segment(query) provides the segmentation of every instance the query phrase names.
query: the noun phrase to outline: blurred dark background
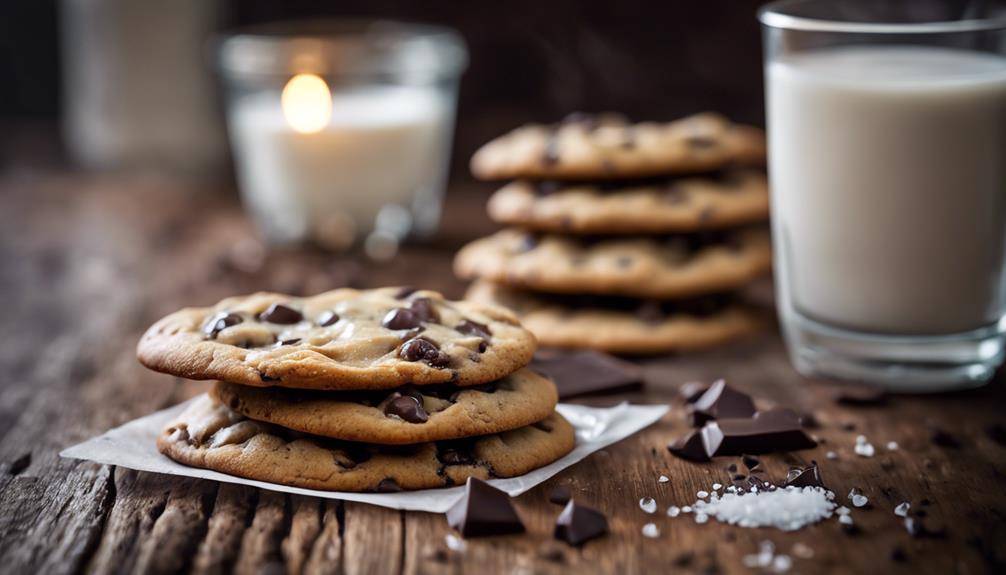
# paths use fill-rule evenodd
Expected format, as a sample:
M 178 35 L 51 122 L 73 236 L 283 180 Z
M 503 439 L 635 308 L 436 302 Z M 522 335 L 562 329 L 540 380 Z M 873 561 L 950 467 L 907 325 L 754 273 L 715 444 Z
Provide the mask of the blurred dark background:
M 333 3 L 313 0 L 226 0 L 218 3 L 220 29 L 278 20 L 330 16 L 362 16 L 444 24 L 460 30 L 469 45 L 471 62 L 462 82 L 454 166 L 454 173 L 464 172 L 465 161 L 479 144 L 514 126 L 531 120 L 552 121 L 572 111 L 619 111 L 635 119 L 667 119 L 702 110 L 718 110 L 737 120 L 763 124 L 760 34 L 755 15 L 760 0 L 582 2 L 575 0 L 484 2 L 377 0 L 341 0 Z M 60 9 L 84 0 L 46 1 L 21 0 L 0 2 L 0 75 L 4 85 L 0 98 L 0 155 L 20 133 L 36 133 L 40 125 L 50 126 L 53 133 L 58 131 L 63 93 L 61 76 Z M 29 138 L 18 138 L 17 151 L 23 152 Z

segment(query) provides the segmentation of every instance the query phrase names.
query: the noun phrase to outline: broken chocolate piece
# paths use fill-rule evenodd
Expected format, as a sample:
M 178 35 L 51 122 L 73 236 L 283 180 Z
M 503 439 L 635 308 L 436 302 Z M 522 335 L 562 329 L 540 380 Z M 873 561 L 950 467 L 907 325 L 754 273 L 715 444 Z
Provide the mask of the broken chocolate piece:
M 243 320 L 242 316 L 232 313 L 222 312 L 217 314 L 204 324 L 203 330 L 206 336 L 212 339 L 216 338 L 217 334 L 228 327 L 241 323 Z
M 691 405 L 690 414 L 693 426 L 700 427 L 710 420 L 726 418 L 745 418 L 753 416 L 756 410 L 751 397 L 726 385 L 725 381 L 721 379 L 713 383 L 708 390 Z
M 784 485 L 786 487 L 792 486 L 797 487 L 818 487 L 827 489 L 823 482 L 818 465 L 816 463 L 807 467 L 790 469 Z
M 404 395 L 396 393 L 397 396 L 388 401 L 384 408 L 384 413 L 389 416 L 393 415 L 399 417 L 407 422 L 417 424 L 427 422 L 429 417 L 423 406 L 421 399 L 417 399 L 411 395 Z
M 673 454 L 683 459 L 698 462 L 706 462 L 710 460 L 710 456 L 704 444 L 701 430 L 695 430 L 679 438 L 668 446 L 668 450 Z
M 294 324 L 299 322 L 303 319 L 303 315 L 299 311 L 281 303 L 274 303 L 259 315 L 259 319 L 265 322 L 277 324 Z
M 818 444 L 804 432 L 796 413 L 787 409 L 777 408 L 759 412 L 749 419 L 729 418 L 709 422 L 701 431 L 704 445 L 709 456 L 736 455 L 747 453 L 760 454 L 781 451 L 789 451 L 813 448 Z
M 319 315 L 315 322 L 320 326 L 325 327 L 330 326 L 338 322 L 340 318 L 338 314 L 331 310 L 328 310 Z
M 401 492 L 402 489 L 393 478 L 385 478 L 380 481 L 376 489 L 377 492 L 382 493 L 392 493 Z
M 709 386 L 701 382 L 688 382 L 679 387 L 678 390 L 679 395 L 683 397 L 686 404 L 694 404 L 709 388 Z
M 466 484 L 464 496 L 447 511 L 446 516 L 449 526 L 460 532 L 463 537 L 474 537 L 520 533 L 525 531 L 524 525 L 514 509 L 508 494 L 475 477 L 469 477 Z
M 574 351 L 545 350 L 536 353 L 530 365 L 531 369 L 553 380 L 558 390 L 560 399 L 592 393 L 620 391 L 642 385 L 642 371 L 637 365 L 603 353 L 588 350 Z
M 741 459 L 743 464 L 748 470 L 750 472 L 752 471 L 760 465 L 760 460 L 750 455 L 742 454 Z
M 400 349 L 399 356 L 408 361 L 426 361 L 431 367 L 443 368 L 448 366 L 450 362 L 450 357 L 440 351 L 438 346 L 431 341 L 422 337 L 417 337 L 405 342 Z
M 565 485 L 560 485 L 551 490 L 548 496 L 548 500 L 553 504 L 564 505 L 570 501 L 571 497 L 571 491 L 569 487 Z
M 554 534 L 555 538 L 562 540 L 574 546 L 579 546 L 592 539 L 602 536 L 608 532 L 608 525 L 605 516 L 595 509 L 582 505 L 570 500 L 557 519 Z
M 395 330 L 408 330 L 416 328 L 420 326 L 422 320 L 414 311 L 404 308 L 396 308 L 389 311 L 384 317 L 382 321 L 382 326 L 388 329 Z

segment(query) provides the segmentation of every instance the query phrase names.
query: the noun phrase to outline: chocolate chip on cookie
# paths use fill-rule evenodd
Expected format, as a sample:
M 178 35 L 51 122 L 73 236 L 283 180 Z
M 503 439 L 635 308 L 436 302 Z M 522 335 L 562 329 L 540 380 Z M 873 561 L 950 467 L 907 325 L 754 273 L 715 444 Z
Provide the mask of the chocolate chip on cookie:
M 204 325 L 203 330 L 207 337 L 211 339 L 215 338 L 219 332 L 227 328 L 242 322 L 243 318 L 239 315 L 232 313 L 222 312 L 210 318 Z
M 332 325 L 338 322 L 340 318 L 339 314 L 331 310 L 328 310 L 319 315 L 316 321 L 317 324 L 323 327 L 327 327 Z
M 393 330 L 413 329 L 419 327 L 422 320 L 414 311 L 406 308 L 395 308 L 387 313 L 382 320 L 382 325 L 387 328 Z
M 443 353 L 435 343 L 423 337 L 417 337 L 403 343 L 399 352 L 399 356 L 407 361 L 415 362 L 418 361 L 424 361 L 432 367 L 441 368 L 447 367 L 450 363 L 450 357 Z
M 432 301 L 430 298 L 422 297 L 413 300 L 410 305 L 410 310 L 418 317 L 421 322 L 434 323 L 439 322 L 440 318 Z
M 455 330 L 463 334 L 480 337 L 487 341 L 491 336 L 491 332 L 488 326 L 483 324 L 466 319 L 455 327 Z
M 425 410 L 422 404 L 422 400 L 409 395 L 403 395 L 396 392 L 390 400 L 386 404 L 384 408 L 384 413 L 389 416 L 396 416 L 410 423 L 424 423 L 429 420 L 429 415 Z
M 274 303 L 259 315 L 259 319 L 264 322 L 279 324 L 294 324 L 299 322 L 303 319 L 303 315 L 299 311 L 281 303 Z
M 281 340 L 276 344 L 279 346 L 295 345 L 303 340 L 300 338 L 289 338 Z

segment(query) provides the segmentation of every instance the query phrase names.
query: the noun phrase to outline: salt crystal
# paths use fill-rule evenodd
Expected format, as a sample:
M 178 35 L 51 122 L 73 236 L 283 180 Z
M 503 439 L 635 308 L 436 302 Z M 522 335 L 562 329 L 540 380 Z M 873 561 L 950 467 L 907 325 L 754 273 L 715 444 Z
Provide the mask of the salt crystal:
M 465 552 L 466 546 L 464 540 L 455 535 L 450 533 L 445 536 L 445 543 L 448 548 L 449 549 L 456 552 Z
M 763 541 L 760 545 L 760 549 L 758 555 L 758 566 L 762 567 L 766 567 L 771 563 L 774 556 L 774 550 L 775 552 L 774 544 L 770 541 Z
M 869 443 L 860 443 L 858 441 L 854 448 L 854 452 L 858 455 L 865 457 L 873 457 L 875 453 L 875 449 L 873 445 Z
M 847 525 L 851 525 L 853 524 L 853 520 L 850 514 L 843 514 L 839 516 L 839 522 L 842 524 Z
M 642 510 L 647 513 L 651 514 L 655 512 L 657 508 L 657 504 L 653 498 L 643 498 L 639 500 L 639 505 Z
M 851 511 L 850 509 L 844 506 L 842 506 L 838 508 L 834 511 L 839 515 L 848 515 L 852 512 Z
M 855 441 L 857 445 L 862 444 L 864 444 L 868 442 L 867 438 L 863 435 L 858 435 Z
M 895 515 L 902 517 L 907 517 L 910 506 L 910 502 L 901 502 L 894 510 Z
M 702 490 L 701 490 L 696 493 L 696 495 L 699 499 L 703 499 L 709 496 L 709 492 Z
M 643 526 L 642 530 L 642 534 L 646 537 L 651 538 L 655 538 L 659 536 L 659 531 L 657 527 L 654 523 L 648 523 Z
M 771 568 L 774 573 L 784 573 L 789 571 L 792 566 L 792 559 L 786 555 L 776 555 L 773 560 Z
M 834 460 L 838 459 L 838 454 L 834 451 L 830 451 L 826 452 L 825 457 L 830 460 Z
M 671 505 L 667 510 L 666 514 L 670 517 L 676 517 L 681 513 L 681 509 L 679 507 Z
M 722 484 L 718 483 L 714 483 L 712 486 L 712 489 L 715 490 L 719 490 L 722 488 Z
M 699 524 L 703 524 L 707 522 L 709 518 L 709 516 L 705 513 L 697 513 L 695 516 L 695 522 Z
M 695 521 L 702 524 L 712 517 L 721 522 L 746 527 L 772 526 L 785 531 L 793 531 L 831 516 L 835 506 L 829 496 L 834 497 L 832 493 L 820 487 L 807 487 L 801 488 L 791 487 L 784 489 L 763 489 L 762 491 L 713 493 L 699 492 L 700 497 L 709 496 L 709 501 L 700 499 L 693 503 L 696 514 Z M 685 506 L 679 509 L 673 507 L 668 509 L 668 515 L 672 517 L 692 511 L 692 507 Z
M 890 451 L 898 450 L 900 448 L 899 447 L 898 443 L 894 441 L 891 441 L 886 444 L 886 448 Z
M 670 481 L 668 477 L 664 475 L 660 475 L 662 476 L 659 476 L 658 481 L 660 483 L 666 483 Z
M 690 506 L 684 506 L 681 508 L 681 512 L 684 513 L 691 513 L 692 511 L 692 507 Z
M 861 494 L 855 494 L 851 496 L 852 504 L 856 507 L 862 507 L 866 505 L 869 501 L 867 497 Z

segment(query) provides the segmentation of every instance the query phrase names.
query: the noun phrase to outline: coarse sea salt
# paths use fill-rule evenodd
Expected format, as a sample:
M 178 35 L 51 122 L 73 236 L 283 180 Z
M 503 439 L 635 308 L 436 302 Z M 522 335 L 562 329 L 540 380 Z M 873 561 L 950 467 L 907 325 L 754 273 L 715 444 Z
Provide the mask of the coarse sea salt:
M 751 528 L 770 526 L 786 531 L 793 531 L 831 516 L 836 506 L 826 489 L 818 487 L 792 487 L 764 490 L 758 492 L 710 494 L 708 501 L 700 499 L 693 504 L 698 522 L 703 522 L 710 516 L 720 522 Z M 699 521 L 699 515 L 708 516 Z
M 660 477 L 659 475 L 658 482 L 661 483 L 666 483 L 670 481 L 669 477 L 665 476 L 666 475 L 661 475 Z
M 646 537 L 651 538 L 655 538 L 659 536 L 659 530 L 654 523 L 648 523 L 643 526 L 642 530 L 642 534 Z
M 679 507 L 675 506 L 671 505 L 673 506 L 668 507 L 666 514 L 670 517 L 676 517 L 681 513 L 681 509 Z
M 639 507 L 645 512 L 651 514 L 655 512 L 657 508 L 657 504 L 653 498 L 642 498 L 639 502 Z
M 907 517 L 909 511 L 911 506 L 909 502 L 901 502 L 898 506 L 896 506 L 894 510 L 894 514 L 900 517 Z

